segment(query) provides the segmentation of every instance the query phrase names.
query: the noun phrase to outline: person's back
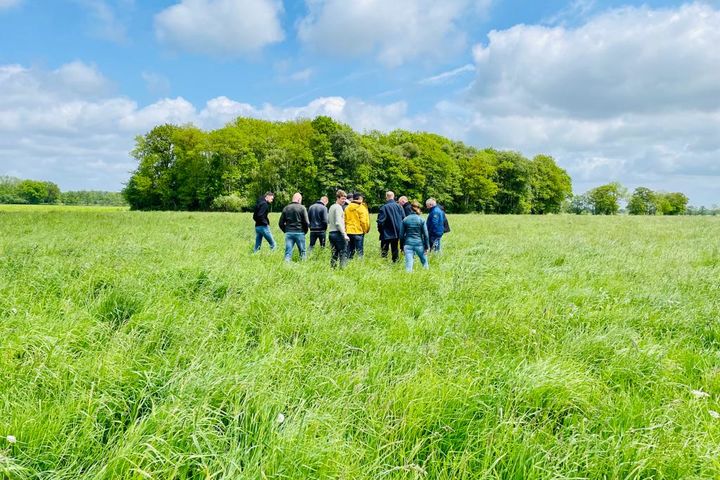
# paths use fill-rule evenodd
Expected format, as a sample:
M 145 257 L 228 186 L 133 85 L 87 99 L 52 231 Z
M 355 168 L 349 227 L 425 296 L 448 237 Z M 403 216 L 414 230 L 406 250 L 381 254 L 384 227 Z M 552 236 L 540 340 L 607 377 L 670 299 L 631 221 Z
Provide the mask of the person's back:
M 309 223 L 309 229 L 312 231 L 326 231 L 328 224 L 328 210 L 324 204 L 320 200 L 309 207 L 308 211 Z
M 406 271 L 411 272 L 413 268 L 414 256 L 417 255 L 425 269 L 429 268 L 429 263 L 427 259 L 426 254 L 430 247 L 430 240 L 425 220 L 419 215 L 420 211 L 420 205 L 416 202 L 412 202 L 412 213 L 405 218 L 401 225 L 400 240 L 405 256 L 405 265 Z
M 289 204 L 283 209 L 279 223 L 280 229 L 284 232 L 297 232 L 306 233 L 309 227 L 308 213 L 304 206 L 296 202 L 294 202 Z
M 403 220 L 401 228 L 401 245 L 404 246 L 423 247 L 427 250 L 430 245 L 428 232 L 425 220 L 419 215 L 413 212 Z
M 369 213 L 366 207 L 360 203 L 354 202 L 347 206 L 344 213 L 345 215 L 346 233 L 349 235 L 363 235 L 369 231 Z

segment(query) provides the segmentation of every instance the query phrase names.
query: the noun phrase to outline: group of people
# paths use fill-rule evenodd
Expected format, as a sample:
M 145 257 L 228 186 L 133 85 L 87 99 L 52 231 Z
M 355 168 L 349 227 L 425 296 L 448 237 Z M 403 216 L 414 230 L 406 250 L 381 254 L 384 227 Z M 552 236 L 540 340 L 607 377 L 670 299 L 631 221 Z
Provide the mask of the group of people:
M 294 193 L 292 202 L 283 208 L 278 224 L 285 235 L 285 261 L 291 261 L 293 250 L 297 246 L 301 258 L 306 259 L 306 233 L 310 232 L 310 251 L 318 243 L 324 248 L 328 239 L 331 247 L 331 267 L 335 268 L 339 264 L 342 269 L 354 257 L 362 258 L 364 254 L 364 238 L 370 231 L 370 215 L 362 193 L 349 194 L 340 189 L 336 193 L 336 201 L 328 208 L 329 198 L 325 195 L 307 209 L 302 204 L 302 194 Z M 382 257 L 386 258 L 390 252 L 393 263 L 398 261 L 400 249 L 404 254 L 406 271 L 412 271 L 416 255 L 425 269 L 429 268 L 427 256 L 430 250 L 440 251 L 442 237 L 449 229 L 445 213 L 433 197 L 425 201 L 428 212 L 427 221 L 421 215 L 421 206 L 418 201 L 409 202 L 406 196 L 401 196 L 396 202 L 394 192 L 387 191 L 385 204 L 380 208 L 377 218 L 377 227 L 380 237 Z M 268 191 L 256 204 L 253 216 L 256 231 L 255 252 L 260 250 L 263 238 L 267 241 L 271 249 L 275 250 L 276 245 L 269 227 L 269 211 L 275 195 Z

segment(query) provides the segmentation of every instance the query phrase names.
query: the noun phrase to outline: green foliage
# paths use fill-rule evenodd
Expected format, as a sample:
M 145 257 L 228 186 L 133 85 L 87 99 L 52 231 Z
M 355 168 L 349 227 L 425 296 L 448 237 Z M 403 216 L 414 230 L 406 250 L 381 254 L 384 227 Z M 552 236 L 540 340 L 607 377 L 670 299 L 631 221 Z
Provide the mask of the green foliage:
M 60 202 L 65 205 L 80 205 L 113 206 L 124 206 L 128 204 L 122 194 L 118 192 L 100 191 L 88 191 L 82 190 L 80 191 L 73 191 L 61 192 Z
M 16 187 L 16 192 L 17 196 L 23 199 L 28 203 L 33 204 L 53 204 L 58 202 L 60 198 L 60 190 L 58 186 L 52 182 L 29 180 L 21 180 Z
M 538 155 L 531 161 L 531 174 L 530 185 L 532 193 L 532 199 L 531 212 L 535 214 L 559 213 L 564 202 L 572 196 L 572 187 L 571 180 L 566 171 L 558 166 L 552 157 L 544 155 Z
M 658 200 L 656 194 L 650 188 L 643 187 L 636 188 L 629 201 L 627 207 L 628 213 L 632 215 L 655 215 L 658 211 Z
M 609 184 L 600 186 L 593 189 L 586 194 L 593 214 L 598 215 L 612 215 L 617 214 L 620 208 L 619 201 L 625 196 L 625 189 L 617 181 Z
M 638 187 L 635 190 L 628 204 L 628 213 L 635 215 L 683 215 L 687 213 L 688 198 L 684 194 L 677 192 L 670 193 L 664 192 L 655 192 L 645 187 Z
M 546 217 L 451 215 L 452 233 L 444 241 L 444 254 L 430 256 L 430 269 L 406 275 L 402 266 L 380 258 L 379 242 L 367 240 L 365 260 L 351 262 L 344 271 L 331 271 L 328 251 L 317 247 L 306 262 L 284 265 L 281 251 L 252 253 L 255 232 L 250 214 L 139 212 L 108 208 L 2 206 L 0 212 L 0 479 L 274 479 L 323 478 L 368 479 L 675 479 L 720 477 L 716 452 L 720 439 L 720 340 L 718 291 L 720 218 L 605 217 L 558 216 Z M 274 212 L 270 223 L 277 241 L 281 238 Z
M 488 213 L 547 213 L 559 211 L 561 203 L 569 194 L 569 176 L 548 156 L 539 156 L 531 162 L 516 152 L 481 151 L 435 134 L 398 130 L 385 134 L 375 131 L 362 135 L 328 117 L 321 116 L 311 120 L 272 122 L 241 117 L 219 130 L 204 132 L 192 126 L 161 125 L 139 138 L 132 153 L 139 163 L 123 192 L 132 209 L 147 210 L 206 210 L 212 208 L 214 199 L 236 193 L 242 198 L 255 199 L 268 190 L 276 192 L 276 202 L 287 203 L 294 192 L 301 191 L 308 204 L 323 195 L 332 196 L 336 188 L 363 192 L 370 207 L 375 208 L 384 203 L 387 189 L 421 202 L 433 196 L 450 212 L 482 211 Z
M 247 199 L 239 196 L 236 194 L 230 194 L 217 197 L 213 200 L 211 207 L 214 210 L 228 212 L 240 212 L 251 207 Z

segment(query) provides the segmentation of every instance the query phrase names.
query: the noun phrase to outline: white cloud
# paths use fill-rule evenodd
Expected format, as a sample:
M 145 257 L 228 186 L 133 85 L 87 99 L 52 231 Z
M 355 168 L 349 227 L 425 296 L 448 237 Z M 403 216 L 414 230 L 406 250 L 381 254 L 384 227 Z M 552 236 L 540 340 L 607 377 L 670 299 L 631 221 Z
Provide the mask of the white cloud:
M 145 82 L 147 90 L 153 95 L 162 96 L 167 96 L 171 89 L 170 82 L 168 78 L 160 74 L 152 72 L 142 72 L 141 77 Z
M 19 5 L 23 1 L 21 0 L 0 0 L 0 10 L 4 9 L 8 9 Z
M 284 37 L 279 17 L 282 11 L 282 3 L 278 0 L 182 0 L 181 2 L 165 9 L 155 16 L 155 31 L 158 39 L 172 48 L 189 52 L 220 56 L 241 56 L 255 53 L 267 45 L 281 41 Z
M 530 155 L 541 152 L 552 154 L 568 169 L 578 188 L 618 179 L 631 186 L 645 183 L 668 188 L 676 178 L 678 185 L 690 185 L 695 178 L 704 191 L 685 191 L 701 201 L 720 200 L 720 187 L 709 188 L 706 178 L 714 178 L 720 186 L 720 51 L 713 46 L 720 44 L 720 12 L 707 4 L 695 3 L 672 9 L 624 8 L 605 12 L 574 28 L 518 25 L 507 30 L 490 32 L 486 45 L 475 45 L 474 52 L 477 75 L 463 106 L 441 103 L 440 109 L 454 109 L 448 124 L 456 123 L 456 134 L 474 144 L 516 149 Z
M 126 26 L 119 20 L 113 7 L 108 4 L 106 0 L 74 0 L 87 10 L 92 21 L 92 33 L 98 37 L 120 44 L 128 42 Z M 128 8 L 132 6 L 127 4 L 123 7 Z
M 474 65 L 470 64 L 465 65 L 427 78 L 422 79 L 418 83 L 422 85 L 434 85 L 443 84 L 464 73 L 475 72 L 476 69 Z
M 398 66 L 417 57 L 445 58 L 451 53 L 459 51 L 466 45 L 466 36 L 458 24 L 467 15 L 477 15 L 478 10 L 488 8 L 490 1 L 446 0 L 439 2 L 432 0 L 369 0 L 357 1 L 335 0 L 307 0 L 309 14 L 300 22 L 298 34 L 302 41 L 320 51 L 340 56 L 375 55 L 385 65 Z
M 304 82 L 308 82 L 313 74 L 313 70 L 310 68 L 306 68 L 304 69 L 290 74 L 288 78 L 293 81 Z

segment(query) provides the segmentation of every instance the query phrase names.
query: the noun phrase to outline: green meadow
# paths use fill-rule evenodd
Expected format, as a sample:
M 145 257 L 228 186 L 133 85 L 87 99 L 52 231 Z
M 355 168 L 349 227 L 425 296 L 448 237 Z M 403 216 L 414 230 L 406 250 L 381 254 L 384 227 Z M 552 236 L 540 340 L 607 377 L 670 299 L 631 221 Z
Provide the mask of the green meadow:
M 329 251 L 314 250 L 306 262 L 283 263 L 281 251 L 253 253 L 254 229 L 250 214 L 139 212 L 108 208 L 0 207 L 0 479 L 303 479 L 307 478 L 384 479 L 719 478 L 720 466 L 720 217 L 534 216 L 450 215 L 452 230 L 444 239 L 444 253 L 430 257 L 430 270 L 405 273 L 402 265 L 380 259 L 376 231 L 366 237 L 366 258 L 338 271 L 329 269 Z M 275 228 L 279 212 L 270 215 Z

